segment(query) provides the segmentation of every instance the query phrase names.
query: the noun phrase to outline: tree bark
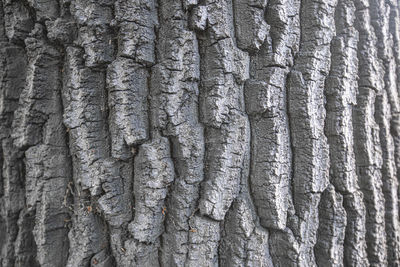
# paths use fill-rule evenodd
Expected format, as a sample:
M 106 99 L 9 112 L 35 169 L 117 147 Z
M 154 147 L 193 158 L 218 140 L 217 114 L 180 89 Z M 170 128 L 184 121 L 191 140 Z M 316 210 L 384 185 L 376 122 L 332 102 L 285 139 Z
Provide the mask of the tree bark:
M 396 0 L 37 0 L 1 0 L 0 5 L 0 233 L 0 267 L 163 266 L 271 266 L 400 266 L 399 179 L 400 175 L 400 6 Z

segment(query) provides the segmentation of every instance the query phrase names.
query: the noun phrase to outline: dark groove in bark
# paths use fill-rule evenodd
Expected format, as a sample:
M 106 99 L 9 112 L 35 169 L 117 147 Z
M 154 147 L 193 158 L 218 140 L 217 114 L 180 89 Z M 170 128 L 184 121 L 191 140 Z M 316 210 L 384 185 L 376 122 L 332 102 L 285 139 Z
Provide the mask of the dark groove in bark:
M 327 116 L 325 122 L 325 133 L 328 138 L 330 153 L 330 175 L 329 179 L 333 189 L 328 187 L 327 191 L 323 194 L 323 198 L 319 210 L 320 216 L 323 221 L 320 226 L 317 246 L 318 250 L 317 261 L 320 265 L 333 266 L 361 266 L 366 265 L 365 220 L 365 208 L 360 195 L 355 165 L 355 157 L 353 147 L 352 109 L 356 104 L 357 73 L 358 69 L 357 52 L 357 32 L 354 28 L 355 10 L 353 1 L 339 0 L 335 13 L 336 35 L 333 39 L 331 46 L 332 61 L 329 75 L 325 84 L 325 91 Z

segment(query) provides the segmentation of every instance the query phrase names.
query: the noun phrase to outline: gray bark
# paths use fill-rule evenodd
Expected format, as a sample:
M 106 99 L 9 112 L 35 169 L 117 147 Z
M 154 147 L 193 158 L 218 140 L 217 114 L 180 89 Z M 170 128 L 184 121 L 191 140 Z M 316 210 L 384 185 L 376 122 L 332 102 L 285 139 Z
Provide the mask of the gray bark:
M 25 0 L 1 0 L 0 8 L 0 267 L 152 266 L 227 266 L 400 266 L 400 220 L 399 215 L 400 141 L 400 6 L 396 0 Z

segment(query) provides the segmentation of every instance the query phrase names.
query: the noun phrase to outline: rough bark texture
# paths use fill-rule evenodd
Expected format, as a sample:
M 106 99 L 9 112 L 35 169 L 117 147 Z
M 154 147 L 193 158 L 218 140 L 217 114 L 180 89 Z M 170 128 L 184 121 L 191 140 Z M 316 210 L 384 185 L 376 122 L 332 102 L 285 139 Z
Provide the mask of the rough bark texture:
M 0 267 L 123 266 L 157 267 L 196 266 L 400 266 L 399 178 L 400 173 L 400 8 L 397 0 L 16 0 L 0 0 Z

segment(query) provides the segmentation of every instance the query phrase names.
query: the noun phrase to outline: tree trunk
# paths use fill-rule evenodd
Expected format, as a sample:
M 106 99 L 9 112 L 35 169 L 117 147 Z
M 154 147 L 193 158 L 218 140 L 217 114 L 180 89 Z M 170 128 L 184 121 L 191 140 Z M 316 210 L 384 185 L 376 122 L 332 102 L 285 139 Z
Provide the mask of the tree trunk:
M 399 182 L 400 170 L 400 6 L 396 0 L 58 0 L 1 0 L 0 5 L 0 165 L 0 266 L 53 267 L 110 266 L 194 266 L 400 266 Z

